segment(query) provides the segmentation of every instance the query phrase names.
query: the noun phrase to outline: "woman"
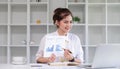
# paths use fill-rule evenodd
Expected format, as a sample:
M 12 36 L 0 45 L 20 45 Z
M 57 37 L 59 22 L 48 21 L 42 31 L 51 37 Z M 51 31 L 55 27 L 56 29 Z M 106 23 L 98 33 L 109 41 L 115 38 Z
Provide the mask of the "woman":
M 83 52 L 80 41 L 79 37 L 76 35 L 68 32 L 71 30 L 72 26 L 72 14 L 69 9 L 65 8 L 58 8 L 56 9 L 55 9 L 53 17 L 54 24 L 57 26 L 57 31 L 54 32 L 46 35 L 43 37 L 40 43 L 40 47 L 36 55 L 36 61 L 42 63 L 47 63 L 56 61 L 56 60 L 58 57 L 54 54 L 53 54 L 49 57 L 43 57 L 44 53 L 44 49 L 46 36 L 64 36 L 68 39 L 69 43 L 68 47 L 66 48 L 68 49 L 64 49 L 64 55 L 63 55 L 65 59 L 66 60 L 70 62 L 84 63 L 83 62 Z

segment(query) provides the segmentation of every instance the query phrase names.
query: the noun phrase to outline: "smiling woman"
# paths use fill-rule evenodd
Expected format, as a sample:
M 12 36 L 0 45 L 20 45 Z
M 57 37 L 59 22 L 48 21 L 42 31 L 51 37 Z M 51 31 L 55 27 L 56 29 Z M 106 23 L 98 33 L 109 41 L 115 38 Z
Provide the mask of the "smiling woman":
M 66 59 L 64 60 L 71 62 L 83 63 L 83 52 L 80 40 L 78 36 L 74 34 L 68 32 L 71 30 L 72 26 L 72 18 L 73 18 L 72 14 L 70 10 L 66 8 L 58 8 L 56 9 L 55 9 L 53 17 L 53 21 L 57 28 L 57 31 L 54 32 L 46 35 L 41 39 L 40 46 L 36 55 L 36 61 L 40 63 L 45 63 L 54 62 L 58 62 L 56 61 L 60 62 L 60 60 L 58 58 L 62 57 L 62 59 Z M 47 37 L 50 36 L 63 36 L 66 38 L 64 39 L 68 41 L 66 46 L 63 48 L 65 48 L 63 54 L 58 56 L 59 55 L 55 55 L 54 53 L 50 55 L 52 56 L 48 57 L 44 57 L 44 52 L 45 54 L 44 50 L 46 45 L 45 43 L 46 41 L 46 37 Z M 57 44 L 56 46 L 58 46 Z

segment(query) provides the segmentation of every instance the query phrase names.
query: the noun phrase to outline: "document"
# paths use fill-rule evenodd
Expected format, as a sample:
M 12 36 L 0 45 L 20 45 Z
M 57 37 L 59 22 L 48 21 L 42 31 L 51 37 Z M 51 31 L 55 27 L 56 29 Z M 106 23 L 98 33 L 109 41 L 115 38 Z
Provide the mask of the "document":
M 67 37 L 63 36 L 46 36 L 46 39 L 44 51 L 44 57 L 50 57 L 52 53 L 56 55 L 57 56 L 62 56 L 64 52 L 65 44 L 65 38 Z
M 81 63 L 73 62 L 51 62 L 53 63 L 48 63 L 48 65 L 53 66 L 79 66 L 80 64 Z

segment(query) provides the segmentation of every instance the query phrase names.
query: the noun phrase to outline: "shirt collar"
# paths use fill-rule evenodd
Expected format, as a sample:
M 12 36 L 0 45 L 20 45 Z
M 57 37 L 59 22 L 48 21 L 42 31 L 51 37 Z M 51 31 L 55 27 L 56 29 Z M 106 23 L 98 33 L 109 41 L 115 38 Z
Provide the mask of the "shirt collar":
M 58 37 L 59 36 L 58 31 L 57 29 L 55 33 Z M 70 36 L 69 35 L 69 33 L 67 33 L 66 37 Z
M 67 36 L 66 34 L 65 38 L 68 42 L 69 40 L 68 36 L 69 38 L 69 33 L 67 33 Z M 58 31 L 58 29 L 55 33 L 55 35 L 59 36 Z

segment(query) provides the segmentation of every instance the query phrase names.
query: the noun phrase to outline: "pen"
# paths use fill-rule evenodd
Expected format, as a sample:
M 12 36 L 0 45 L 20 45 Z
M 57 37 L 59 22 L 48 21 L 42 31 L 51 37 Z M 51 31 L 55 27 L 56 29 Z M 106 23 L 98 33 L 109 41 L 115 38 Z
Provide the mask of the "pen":
M 72 54 L 72 52 L 70 50 L 66 49 L 64 49 L 63 47 L 64 52 L 66 50 L 70 53 Z

